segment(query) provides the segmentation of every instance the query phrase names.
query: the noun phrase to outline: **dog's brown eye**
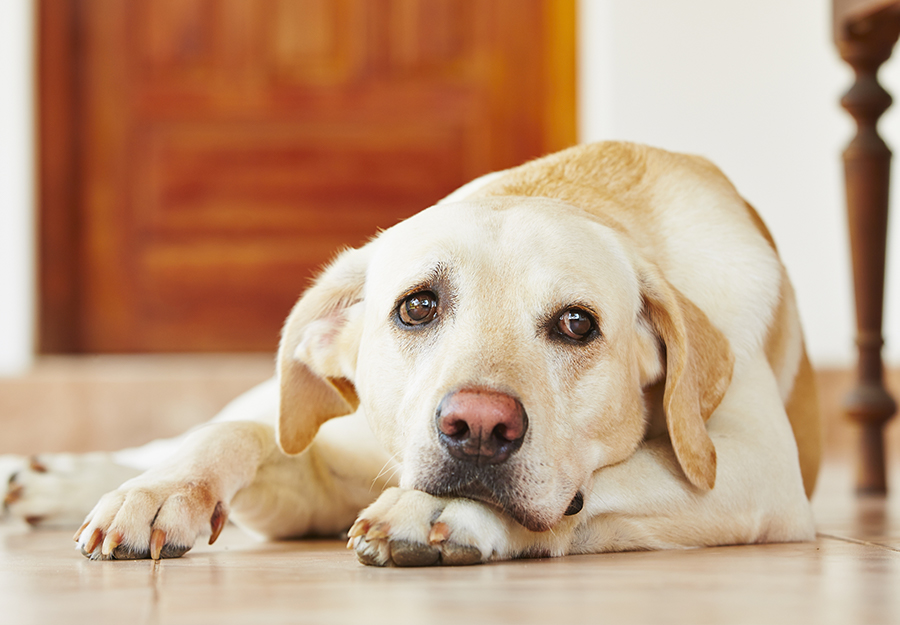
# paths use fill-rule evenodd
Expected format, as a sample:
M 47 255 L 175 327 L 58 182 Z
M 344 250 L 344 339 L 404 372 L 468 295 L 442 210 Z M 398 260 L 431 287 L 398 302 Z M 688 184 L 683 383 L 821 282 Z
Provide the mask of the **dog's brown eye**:
M 575 341 L 583 341 L 593 336 L 595 329 L 595 323 L 593 317 L 583 309 L 577 308 L 569 308 L 562 313 L 559 317 L 556 326 L 557 331 L 563 335 Z
M 405 324 L 411 326 L 416 326 L 425 324 L 433 320 L 437 312 L 437 298 L 435 294 L 429 291 L 422 291 L 409 296 L 402 302 L 399 308 L 399 312 L 400 320 Z

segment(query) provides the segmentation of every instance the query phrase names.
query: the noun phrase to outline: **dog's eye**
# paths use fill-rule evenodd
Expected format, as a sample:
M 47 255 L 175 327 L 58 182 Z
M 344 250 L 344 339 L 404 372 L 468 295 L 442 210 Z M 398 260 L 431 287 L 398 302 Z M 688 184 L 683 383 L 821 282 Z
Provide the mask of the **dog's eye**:
M 437 313 L 437 296 L 433 293 L 429 291 L 422 291 L 409 296 L 402 301 L 399 308 L 399 317 L 403 324 L 410 326 L 416 326 L 426 324 L 433 320 Z
M 593 337 L 596 332 L 596 324 L 591 314 L 580 308 L 569 308 L 562 312 L 558 318 L 556 325 L 556 330 L 562 335 L 575 341 L 585 341 Z

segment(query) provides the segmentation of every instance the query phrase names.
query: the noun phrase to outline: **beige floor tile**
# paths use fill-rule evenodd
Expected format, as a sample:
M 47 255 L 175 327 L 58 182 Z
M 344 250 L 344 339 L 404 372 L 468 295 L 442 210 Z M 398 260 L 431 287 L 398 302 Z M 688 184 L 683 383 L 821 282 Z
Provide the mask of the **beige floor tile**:
M 379 569 L 361 566 L 340 541 L 301 541 L 258 543 L 231 526 L 214 546 L 199 546 L 180 559 L 157 562 L 90 562 L 75 551 L 70 532 L 49 531 L 37 532 L 10 526 L 0 529 L 0 623 L 172 623 L 363 623 L 373 625 L 384 623 L 636 623 L 883 624 L 900 622 L 900 556 L 896 498 L 858 500 L 830 492 L 849 479 L 849 472 L 838 466 L 828 468 L 816 506 L 822 532 L 814 543 L 725 547 L 680 551 L 622 553 L 500 563 L 474 567 L 422 569 Z
M 849 377 L 841 372 L 823 375 L 827 460 L 813 504 L 820 534 L 814 543 L 728 547 L 682 551 L 626 553 L 511 562 L 454 569 L 376 569 L 360 565 L 340 541 L 256 542 L 230 526 L 214 546 L 199 546 L 181 559 L 158 562 L 90 562 L 75 551 L 70 532 L 35 532 L 23 527 L 0 526 L 0 624 L 116 624 L 347 623 L 360 624 L 593 623 L 900 624 L 900 464 L 894 461 L 890 482 L 896 486 L 890 498 L 855 498 L 849 460 L 852 455 L 852 431 L 841 418 L 838 398 Z M 0 380 L 0 453 L 113 448 L 175 433 L 209 417 L 237 393 L 264 379 L 271 373 L 271 356 L 249 356 L 56 358 L 43 360 L 30 377 Z M 898 451 L 898 427 L 891 426 L 890 450 Z
M 9 531 L 0 534 L 0 604 L 9 623 L 258 623 L 281 622 L 338 623 L 585 623 L 836 623 L 891 623 L 900 620 L 900 553 L 875 546 L 822 537 L 814 543 L 713 548 L 687 551 L 627 553 L 522 561 L 452 569 L 375 569 L 363 566 L 337 541 L 303 541 L 268 544 L 250 544 L 232 527 L 215 547 L 198 549 L 181 559 L 159 562 L 90 562 L 74 551 L 68 533 Z

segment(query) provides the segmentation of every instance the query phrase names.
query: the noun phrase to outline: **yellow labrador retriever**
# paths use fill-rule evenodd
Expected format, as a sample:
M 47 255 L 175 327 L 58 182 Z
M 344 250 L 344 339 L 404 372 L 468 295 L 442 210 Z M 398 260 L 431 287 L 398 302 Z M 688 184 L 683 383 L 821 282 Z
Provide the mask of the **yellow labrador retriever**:
M 216 538 L 227 517 L 257 535 L 275 538 L 349 531 L 350 546 L 367 565 L 467 564 L 522 557 L 812 539 L 814 527 L 808 502 L 819 464 L 819 426 L 812 372 L 806 356 L 792 288 L 764 224 L 718 169 L 705 160 L 630 144 L 603 143 L 578 147 L 472 182 L 432 207 L 376 236 L 367 246 L 343 252 L 301 298 L 287 320 L 278 356 L 277 378 L 241 398 L 214 422 L 191 433 L 177 454 L 102 497 L 76 536 L 81 551 L 92 559 L 179 557 L 203 534 Z

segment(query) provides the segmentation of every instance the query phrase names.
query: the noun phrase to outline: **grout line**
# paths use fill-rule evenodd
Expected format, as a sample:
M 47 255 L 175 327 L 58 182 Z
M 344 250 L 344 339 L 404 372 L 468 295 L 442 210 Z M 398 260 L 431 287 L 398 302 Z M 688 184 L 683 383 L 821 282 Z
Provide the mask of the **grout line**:
M 819 538 L 831 539 L 855 544 L 883 549 L 896 553 L 900 553 L 900 549 L 885 544 L 847 537 L 838 536 L 832 534 L 818 533 L 815 535 Z

